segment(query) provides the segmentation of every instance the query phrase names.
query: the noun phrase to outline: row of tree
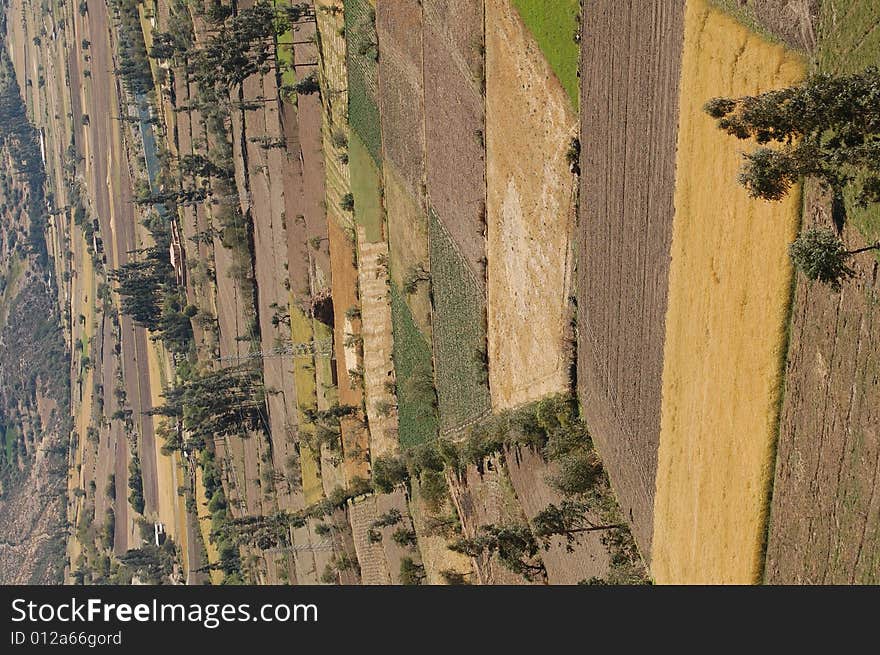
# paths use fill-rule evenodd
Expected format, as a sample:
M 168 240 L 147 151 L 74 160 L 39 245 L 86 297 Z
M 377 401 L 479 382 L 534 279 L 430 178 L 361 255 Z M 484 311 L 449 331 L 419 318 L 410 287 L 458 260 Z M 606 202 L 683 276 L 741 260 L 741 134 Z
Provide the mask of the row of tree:
M 172 450 L 203 449 L 208 442 L 219 437 L 246 437 L 250 432 L 265 431 L 268 421 L 262 375 L 257 367 L 244 365 L 211 370 L 193 375 L 163 392 L 164 403 L 147 413 L 167 417 L 182 426 L 182 431 L 173 431 L 166 443 L 166 448 Z

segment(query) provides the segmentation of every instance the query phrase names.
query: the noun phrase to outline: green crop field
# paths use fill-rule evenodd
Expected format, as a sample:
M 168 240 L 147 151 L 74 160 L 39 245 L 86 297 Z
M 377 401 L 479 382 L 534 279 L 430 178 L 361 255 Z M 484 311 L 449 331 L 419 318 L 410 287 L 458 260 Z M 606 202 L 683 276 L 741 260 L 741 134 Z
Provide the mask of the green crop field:
M 359 135 L 376 164 L 381 163 L 381 143 L 380 120 L 378 105 L 378 42 L 375 25 L 375 10 L 367 0 L 346 0 L 345 5 L 345 31 L 347 46 L 347 55 L 349 107 L 349 123 L 353 131 Z
M 869 66 L 876 66 L 880 61 L 880 4 L 858 0 L 832 0 L 821 3 L 819 32 L 822 36 L 818 54 L 818 62 L 820 70 L 831 73 L 852 73 L 860 71 Z M 848 219 L 854 223 L 870 243 L 880 240 L 880 208 L 874 205 L 867 208 L 859 207 L 853 202 L 852 193 L 846 193 L 845 198 Z
M 379 172 L 372 158 L 357 134 L 352 133 L 349 143 L 349 160 L 352 195 L 354 199 L 354 210 L 355 220 L 358 225 L 364 228 L 367 240 L 373 244 L 383 239 L 383 213 Z
M 511 0 L 529 30 L 533 34 L 550 65 L 563 85 L 575 108 L 579 107 L 579 87 L 577 75 L 579 56 L 579 46 L 574 39 L 578 27 L 577 18 L 579 10 L 579 0 L 555 0 L 551 3 L 544 0 Z
M 429 345 L 415 324 L 412 315 L 397 286 L 392 283 L 391 290 L 392 316 L 394 342 L 393 359 L 397 380 L 399 433 L 400 445 L 405 448 L 423 443 L 435 437 L 437 433 L 437 414 L 433 392 L 430 386 L 433 379 L 432 356 Z
M 456 429 L 486 412 L 491 407 L 485 359 L 486 345 L 486 332 L 484 320 L 485 306 L 484 298 L 472 272 L 435 214 L 430 211 L 430 259 L 434 305 L 433 333 L 435 354 L 436 378 L 442 430 L 446 431 Z
M 0 435 L 2 435 L 4 447 L 2 452 L 6 463 L 12 463 L 14 454 L 14 445 L 20 434 L 18 430 L 14 425 L 4 429 L 3 426 L 0 426 Z

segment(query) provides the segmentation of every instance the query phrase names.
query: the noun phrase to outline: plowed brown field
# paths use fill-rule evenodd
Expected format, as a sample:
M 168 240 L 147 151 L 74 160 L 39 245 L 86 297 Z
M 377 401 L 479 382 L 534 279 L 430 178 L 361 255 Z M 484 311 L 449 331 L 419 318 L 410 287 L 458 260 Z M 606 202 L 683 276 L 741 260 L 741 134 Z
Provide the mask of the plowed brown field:
M 662 364 L 675 177 L 675 155 L 678 119 L 678 87 L 683 36 L 684 0 L 617 2 L 613 0 L 598 0 L 585 12 L 582 49 L 580 238 L 578 272 L 579 342 L 578 387 L 585 417 L 607 467 L 624 512 L 632 520 L 634 535 L 646 557 L 650 552 L 653 518 L 653 503 L 659 436 Z

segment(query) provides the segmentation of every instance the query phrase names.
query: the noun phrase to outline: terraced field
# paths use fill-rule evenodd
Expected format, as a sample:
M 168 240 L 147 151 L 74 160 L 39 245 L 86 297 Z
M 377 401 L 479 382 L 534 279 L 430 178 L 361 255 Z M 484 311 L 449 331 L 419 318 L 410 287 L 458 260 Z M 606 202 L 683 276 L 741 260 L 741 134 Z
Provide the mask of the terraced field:
M 382 148 L 378 101 L 378 67 L 379 49 L 376 31 L 376 13 L 374 5 L 368 0 L 350 0 L 345 2 L 345 30 L 347 45 L 349 120 L 350 127 L 361 139 L 367 151 L 377 165 L 382 161 Z
M 633 3 L 599 2 L 584 17 L 581 60 L 581 172 L 578 259 L 578 391 L 584 414 L 643 553 L 650 556 L 658 444 L 669 259 L 674 201 L 680 68 L 683 37 L 684 1 L 655 3 L 639 0 Z
M 434 373 L 431 348 L 417 326 L 400 289 L 392 282 L 391 298 L 394 350 L 393 358 L 396 377 L 396 390 L 398 406 L 399 435 L 401 447 L 410 447 L 433 439 L 437 434 L 438 426 L 436 400 L 432 382 Z
M 874 315 L 880 296 L 877 253 L 846 254 L 853 273 L 837 292 L 796 278 L 786 247 L 804 226 L 831 227 L 850 251 L 880 240 L 880 211 L 848 190 L 834 199 L 811 178 L 776 203 L 755 200 L 740 183 L 742 153 L 756 145 L 727 135 L 705 111 L 709 98 L 745 95 L 796 84 L 812 69 L 834 74 L 858 71 L 880 59 L 880 10 L 864 0 L 553 0 L 282 0 L 30 2 L 7 0 L 0 65 L 0 309 L 0 578 L 45 579 L 56 569 L 75 583 L 428 584 L 873 583 L 880 567 L 880 442 L 874 429 L 880 390 Z M 72 401 L 46 383 L 47 364 L 9 355 L 33 351 L 33 341 L 61 333 L 69 353 L 45 349 Z M 28 188 L 18 180 L 6 117 L 27 123 L 24 163 L 36 172 Z M 14 558 L 49 556 L 43 541 L 65 494 L 68 528 L 48 559 L 12 570 Z M 68 444 L 65 477 L 50 481 L 45 471 L 47 443 Z M 26 312 L 37 286 L 59 309 Z M 818 152 L 797 151 L 802 158 L 776 160 L 801 171 Z M 156 523 L 165 527 L 166 546 L 151 546 Z
M 880 441 L 874 427 L 880 387 L 878 383 L 877 340 L 875 329 L 878 293 L 876 260 L 869 255 L 853 262 L 857 276 L 838 293 L 799 279 L 795 291 L 786 374 L 785 395 L 781 410 L 775 482 L 772 503 L 764 580 L 773 584 L 876 584 L 880 555 L 880 515 L 878 511 L 880 456 Z M 831 0 L 820 4 L 817 31 L 820 35 L 817 58 L 821 69 L 828 72 L 858 71 L 877 62 L 880 45 L 880 9 L 871 3 Z M 857 248 L 878 238 L 879 212 L 847 206 L 847 219 L 842 235 L 848 248 Z M 804 205 L 804 224 L 810 226 L 835 227 L 830 197 L 813 186 L 807 186 Z
M 801 59 L 778 46 L 771 45 L 723 13 L 698 0 L 689 1 L 686 14 L 675 202 L 664 359 L 662 404 L 651 567 L 657 583 L 754 583 L 760 578 L 782 379 L 781 363 L 785 352 L 792 270 L 786 251 L 800 224 L 800 195 L 796 191 L 781 203 L 749 198 L 736 179 L 741 160 L 737 139 L 721 133 L 701 108 L 709 98 L 750 95 L 799 82 L 804 73 Z
M 434 353 L 441 431 L 446 433 L 455 431 L 487 412 L 490 407 L 488 369 L 489 363 L 486 347 L 486 330 L 482 319 L 485 309 L 485 302 L 479 283 L 450 235 L 433 212 L 430 218 L 430 233 L 432 288 L 434 303 Z

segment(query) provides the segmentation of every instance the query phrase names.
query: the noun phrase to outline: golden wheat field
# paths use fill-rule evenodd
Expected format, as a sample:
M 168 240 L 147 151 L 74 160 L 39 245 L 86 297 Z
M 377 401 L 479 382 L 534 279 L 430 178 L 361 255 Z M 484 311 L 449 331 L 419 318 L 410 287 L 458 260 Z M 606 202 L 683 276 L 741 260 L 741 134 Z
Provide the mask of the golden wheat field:
M 711 97 L 753 94 L 794 83 L 805 74 L 799 57 L 769 43 L 702 0 L 687 2 L 681 93 L 671 271 L 664 358 L 663 394 L 653 542 L 652 569 L 657 583 L 752 583 L 758 580 L 767 516 L 767 502 L 772 473 L 784 343 L 792 274 L 786 250 L 799 224 L 800 191 L 777 203 L 751 199 L 736 180 L 742 151 L 753 146 L 723 134 L 701 108 Z

